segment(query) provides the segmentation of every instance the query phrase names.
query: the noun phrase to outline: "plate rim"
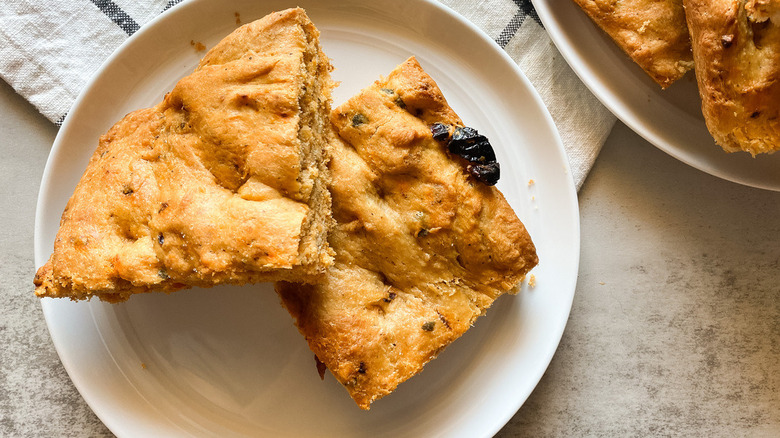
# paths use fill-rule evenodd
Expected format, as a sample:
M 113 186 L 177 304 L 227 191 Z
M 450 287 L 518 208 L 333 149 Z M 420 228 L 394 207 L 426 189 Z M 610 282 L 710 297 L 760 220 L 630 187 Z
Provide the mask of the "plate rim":
M 567 302 L 562 303 L 565 310 L 564 320 L 545 353 L 544 364 L 530 380 L 534 381 L 527 395 L 517 398 L 515 406 L 485 430 L 485 436 L 491 436 L 498 432 L 516 413 L 519 408 L 523 405 L 546 371 L 559 345 L 569 317 L 576 288 L 576 281 L 579 273 L 581 240 L 578 201 L 570 167 L 558 130 L 546 106 L 538 93 L 514 60 L 486 34 L 474 24 L 449 7 L 434 0 L 404 0 L 408 3 L 423 4 L 445 13 L 451 19 L 470 29 L 476 37 L 489 42 L 494 46 L 494 54 L 499 55 L 507 65 L 511 67 L 518 79 L 524 83 L 549 126 L 554 137 L 556 147 L 563 160 L 564 172 L 568 176 L 566 191 L 569 196 L 569 206 L 570 219 L 574 227 L 571 231 L 576 238 L 572 245 L 573 267 L 567 282 L 569 292 Z M 122 58 L 127 48 L 149 33 L 153 33 L 156 27 L 168 21 L 187 8 L 197 8 L 202 5 L 216 0 L 192 0 L 179 3 L 153 18 L 127 39 L 108 57 L 90 79 L 75 100 L 58 133 L 46 162 L 38 195 L 34 225 L 34 256 L 36 269 L 45 263 L 51 251 L 47 249 L 50 244 L 41 241 L 41 230 L 46 219 L 43 215 L 48 199 L 47 190 L 52 183 L 53 173 L 52 168 L 57 156 L 63 153 L 62 139 L 71 127 L 74 114 L 78 113 L 77 108 L 83 105 L 89 92 L 108 67 Z M 118 436 L 124 433 L 117 425 L 109 414 L 103 409 L 77 373 L 74 365 L 69 362 L 65 346 L 56 341 L 55 327 L 56 311 L 54 299 L 42 299 L 41 304 L 49 333 L 58 355 L 70 379 L 90 408 L 105 426 Z
M 721 179 L 745 186 L 772 191 L 780 191 L 780 184 L 753 179 L 748 176 L 724 169 L 707 165 L 708 159 L 695 160 L 685 154 L 685 149 L 679 145 L 670 143 L 655 131 L 664 131 L 663 127 L 649 124 L 640 117 L 628 103 L 622 101 L 620 97 L 611 92 L 597 76 L 577 47 L 568 43 L 567 31 L 559 24 L 558 11 L 552 4 L 555 0 L 531 0 L 543 26 L 559 52 L 581 81 L 606 108 L 630 129 L 652 145 L 679 161 L 698 170 Z M 710 137 L 713 149 L 726 154 Z M 567 0 L 590 21 L 589 17 L 571 0 Z M 624 56 L 624 63 L 634 63 L 618 48 Z M 736 152 L 729 155 L 743 154 L 743 152 Z M 765 154 L 757 159 L 767 158 Z M 692 69 L 688 74 L 694 74 Z M 593 23 L 594 28 L 599 28 Z

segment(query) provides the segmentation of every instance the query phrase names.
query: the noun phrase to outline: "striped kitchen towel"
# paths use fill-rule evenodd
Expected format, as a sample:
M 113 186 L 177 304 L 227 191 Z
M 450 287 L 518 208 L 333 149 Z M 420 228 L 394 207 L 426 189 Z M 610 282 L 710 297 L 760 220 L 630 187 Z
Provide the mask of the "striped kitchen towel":
M 8 0 L 0 2 L 0 76 L 50 120 L 59 125 L 80 92 L 107 57 L 126 39 L 152 18 L 174 6 L 183 0 Z M 530 0 L 440 0 L 446 5 L 470 20 L 483 30 L 515 60 L 541 95 L 558 128 L 568 155 L 577 189 L 581 186 L 616 118 L 599 103 L 579 80 L 557 51 L 542 26 Z

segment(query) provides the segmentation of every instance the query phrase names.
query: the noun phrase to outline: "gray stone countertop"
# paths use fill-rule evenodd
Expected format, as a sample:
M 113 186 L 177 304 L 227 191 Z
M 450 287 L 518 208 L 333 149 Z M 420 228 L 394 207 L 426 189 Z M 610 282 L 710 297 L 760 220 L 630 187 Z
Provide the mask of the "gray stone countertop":
M 618 122 L 580 193 L 582 244 L 578 285 L 569 322 L 552 364 L 527 402 L 499 433 L 498 437 L 589 436 L 780 436 L 780 193 L 748 188 L 712 177 L 669 157 Z M 38 300 L 33 296 L 33 228 L 36 198 L 44 165 L 57 129 L 6 84 L 0 80 L 0 179 L 0 223 L 2 310 L 0 314 L 0 436 L 111 436 L 71 384 L 51 343 Z

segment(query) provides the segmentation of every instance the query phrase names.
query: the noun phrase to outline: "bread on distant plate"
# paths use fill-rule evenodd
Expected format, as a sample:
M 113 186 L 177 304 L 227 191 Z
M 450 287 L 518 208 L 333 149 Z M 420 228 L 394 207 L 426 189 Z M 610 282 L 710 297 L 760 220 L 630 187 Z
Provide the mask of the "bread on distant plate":
M 512 291 L 538 260 L 534 245 L 527 231 L 494 183 L 498 176 L 498 166 L 488 141 L 467 127 L 452 110 L 434 81 L 413 57 L 333 111 L 331 119 L 340 138 L 333 145 L 331 193 L 336 224 L 328 240 L 335 251 L 335 262 L 321 284 L 277 283 L 277 291 L 316 356 L 345 387 L 359 406 L 367 410 L 373 401 L 390 393 L 401 383 L 421 371 L 424 365 L 469 329 L 499 295 Z
M 745 151 L 753 155 L 775 152 L 780 148 L 780 0 L 685 0 L 687 19 L 691 33 L 697 78 L 702 102 L 702 111 L 708 128 L 717 143 L 728 152 Z
M 663 88 L 667 88 L 693 67 L 690 42 L 683 7 L 682 0 L 574 0 L 600 28 L 608 34 L 620 48 L 656 82 Z
M 331 223 L 330 196 L 327 190 L 326 144 L 329 130 L 330 63 L 318 44 L 318 32 L 302 9 L 289 9 L 238 28 L 207 53 L 193 74 L 183 78 L 159 105 L 130 113 L 103 136 L 63 214 L 50 260 L 36 272 L 35 292 L 39 297 L 98 298 L 112 302 L 127 300 L 132 294 L 153 291 L 169 292 L 192 286 L 207 287 L 222 283 L 237 284 L 272 280 L 315 281 L 333 261 L 326 237 Z

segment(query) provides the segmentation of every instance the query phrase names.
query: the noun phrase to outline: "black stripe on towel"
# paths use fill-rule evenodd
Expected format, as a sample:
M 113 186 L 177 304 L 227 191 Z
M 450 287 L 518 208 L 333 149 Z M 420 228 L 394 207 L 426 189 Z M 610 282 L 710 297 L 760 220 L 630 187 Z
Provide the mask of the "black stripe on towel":
M 184 0 L 168 0 L 168 1 L 163 11 L 166 11 L 172 7 L 182 2 Z
M 500 47 L 505 48 L 508 43 L 512 39 L 519 29 L 524 21 L 529 17 L 541 25 L 541 22 L 530 0 L 513 0 L 518 7 L 518 10 L 500 34 L 495 41 Z
M 105 15 L 121 28 L 126 33 L 130 35 L 134 34 L 140 27 L 138 23 L 134 20 L 115 3 L 110 0 L 91 0 L 100 10 Z
M 524 13 L 525 17 L 530 17 L 540 25 L 542 25 L 541 21 L 531 1 L 532 0 L 513 0 L 520 9 Z
M 516 14 L 512 18 L 495 41 L 501 48 L 505 48 L 511 39 L 518 31 L 525 17 L 525 16 L 522 10 L 518 10 Z

